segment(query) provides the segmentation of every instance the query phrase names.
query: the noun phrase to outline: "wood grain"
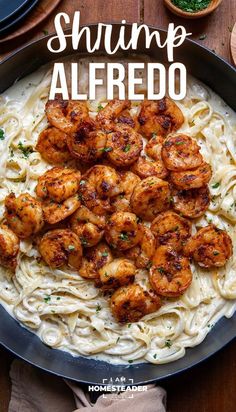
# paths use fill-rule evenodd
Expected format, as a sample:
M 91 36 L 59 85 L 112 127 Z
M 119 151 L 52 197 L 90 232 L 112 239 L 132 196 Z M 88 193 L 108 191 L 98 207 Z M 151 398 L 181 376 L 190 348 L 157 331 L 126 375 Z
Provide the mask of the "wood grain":
M 0 38 L 0 43 L 7 42 L 11 40 L 16 40 L 14 39 L 24 34 L 25 34 L 30 30 L 36 26 L 49 16 L 51 13 L 57 6 L 61 0 L 42 0 L 23 21 L 23 25 L 18 26 L 16 30 L 7 35 Z
M 235 65 L 236 65 L 236 22 L 235 24 L 232 31 L 231 38 L 231 53 L 232 59 Z
M 53 17 L 60 11 L 65 11 L 72 17 L 74 10 L 81 10 L 82 23 L 114 21 L 118 22 L 125 18 L 128 22 L 140 21 L 166 29 L 170 21 L 183 25 L 193 34 L 192 38 L 208 47 L 226 59 L 230 60 L 230 37 L 233 25 L 236 20 L 236 0 L 224 0 L 218 10 L 211 16 L 194 22 L 181 19 L 172 14 L 164 8 L 161 0 L 63 0 L 53 12 L 48 19 L 27 34 L 0 48 L 1 57 L 5 56 L 20 46 L 43 35 L 43 30 L 54 32 Z M 204 363 L 187 372 L 167 381 L 162 384 L 167 389 L 168 397 L 168 412 L 234 412 L 236 408 L 236 342 L 233 342 L 226 348 Z M 12 357 L 6 350 L 0 347 L 0 412 L 7 412 L 10 390 L 10 385 L 8 373 Z M 203 40 L 198 39 L 206 36 Z

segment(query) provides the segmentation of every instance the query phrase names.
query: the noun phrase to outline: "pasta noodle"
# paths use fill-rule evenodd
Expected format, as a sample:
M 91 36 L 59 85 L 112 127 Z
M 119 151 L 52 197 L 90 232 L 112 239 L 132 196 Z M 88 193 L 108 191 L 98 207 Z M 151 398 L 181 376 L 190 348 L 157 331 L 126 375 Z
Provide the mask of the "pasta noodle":
M 37 257 L 41 256 L 30 240 L 21 241 L 17 268 L 14 275 L 6 269 L 0 267 L 0 301 L 7 311 L 23 325 L 36 333 L 45 344 L 78 355 L 89 356 L 115 363 L 121 363 L 146 361 L 156 364 L 171 362 L 184 356 L 186 348 L 200 344 L 217 321 L 223 316 L 231 317 L 236 309 L 236 265 L 235 252 L 224 268 L 218 268 L 208 271 L 192 263 L 193 280 L 191 285 L 184 295 L 175 299 L 166 299 L 164 305 L 156 312 L 145 316 L 139 322 L 123 325 L 115 321 L 111 314 L 107 300 L 99 289 L 71 269 L 51 269 Z M 203 158 L 212 166 L 213 176 L 209 186 L 212 197 L 211 204 L 203 217 L 194 220 L 193 231 L 212 222 L 221 229 L 227 230 L 235 246 L 236 198 L 236 152 L 235 148 L 236 126 L 236 114 L 217 96 L 209 89 L 193 78 L 189 77 L 187 95 L 185 99 L 177 103 L 184 114 L 185 122 L 180 130 L 198 140 Z M 33 195 L 38 178 L 50 167 L 34 149 L 38 135 L 45 127 L 47 123 L 44 111 L 45 103 L 48 97 L 52 69 L 46 67 L 18 82 L 1 96 L 0 117 L 0 126 L 4 131 L 5 140 L 0 140 L 0 214 L 1 220 L 4 212 L 4 198 L 11 192 L 18 194 L 25 192 Z M 99 89 L 98 100 L 89 102 L 90 116 L 95 117 L 99 103 L 105 102 L 104 89 Z M 88 81 L 86 69 L 88 62 L 87 58 L 81 58 L 80 64 L 85 73 L 81 92 L 85 93 Z M 135 281 L 147 288 L 147 273 L 141 269 Z M 136 113 L 138 102 L 133 102 L 131 111 Z M 145 83 L 139 88 L 145 90 Z

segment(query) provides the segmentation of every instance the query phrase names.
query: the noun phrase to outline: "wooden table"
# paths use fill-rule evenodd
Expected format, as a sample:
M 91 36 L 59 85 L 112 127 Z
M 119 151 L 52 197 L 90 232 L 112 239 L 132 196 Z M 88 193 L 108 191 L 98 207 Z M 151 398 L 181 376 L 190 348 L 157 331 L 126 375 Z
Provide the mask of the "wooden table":
M 43 35 L 44 30 L 53 31 L 53 16 L 60 11 L 64 11 L 72 15 L 75 10 L 81 10 L 82 23 L 111 21 L 118 22 L 125 18 L 128 22 L 144 22 L 162 28 L 166 28 L 169 22 L 185 25 L 189 32 L 193 32 L 193 38 L 213 50 L 218 54 L 230 61 L 230 54 L 229 43 L 231 30 L 236 19 L 236 0 L 224 0 L 221 6 L 213 15 L 198 21 L 183 20 L 174 16 L 163 7 L 162 0 L 63 0 L 59 6 L 48 20 L 31 32 L 12 42 L 0 46 L 1 57 L 5 56 L 23 44 Z M 168 412 L 234 412 L 236 408 L 236 341 L 206 362 L 179 376 L 162 383 L 168 394 Z M 8 376 L 9 366 L 13 357 L 5 350 L 0 347 L 0 412 L 7 412 L 10 393 L 10 384 Z

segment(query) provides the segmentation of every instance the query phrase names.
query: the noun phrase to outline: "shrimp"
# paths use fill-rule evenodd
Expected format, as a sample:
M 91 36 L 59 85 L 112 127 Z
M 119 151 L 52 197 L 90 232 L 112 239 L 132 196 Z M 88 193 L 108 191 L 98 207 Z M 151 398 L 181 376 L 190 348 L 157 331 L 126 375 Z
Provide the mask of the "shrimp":
M 172 211 L 165 211 L 158 215 L 153 221 L 151 225 L 151 230 L 155 237 L 157 242 L 157 246 L 166 245 L 170 246 L 174 249 L 178 251 L 182 249 L 184 244 L 191 234 L 191 223 L 186 219 L 180 216 Z
M 126 100 L 124 100 L 112 99 L 102 110 L 101 109 L 97 115 L 96 120 L 97 123 L 101 129 L 107 132 L 112 131 L 114 127 L 114 123 L 116 119 L 124 110 L 129 109 L 131 105 L 130 101 Z
M 99 286 L 101 286 L 100 281 L 99 270 L 105 265 L 110 263 L 113 259 L 111 251 L 107 244 L 102 242 L 97 245 L 93 247 L 88 248 L 84 251 L 84 255 L 82 260 L 82 264 L 79 272 L 80 276 L 87 279 L 92 279 L 96 281 Z
M 184 117 L 181 111 L 175 103 L 167 97 L 166 97 L 158 101 L 152 101 L 144 100 L 141 105 L 141 109 L 139 114 L 138 119 L 140 126 L 141 133 L 145 135 L 147 139 L 150 139 L 154 133 L 163 136 L 165 136 L 171 132 L 178 130 L 184 122 Z
M 71 229 L 79 236 L 81 242 L 84 247 L 89 247 L 94 246 L 99 243 L 102 238 L 104 233 L 105 221 L 105 217 L 101 216 L 98 216 L 85 207 L 86 206 L 81 206 L 72 216 L 70 220 Z
M 209 225 L 202 228 L 192 237 L 188 241 L 184 248 L 184 254 L 191 257 L 201 266 L 206 268 L 217 267 L 221 267 L 225 265 L 227 261 L 232 255 L 232 241 L 230 237 L 226 231 L 219 229 L 214 225 Z
M 135 162 L 138 158 L 142 150 L 143 146 L 142 136 L 138 133 L 128 126 L 123 126 L 117 125 L 112 132 L 107 135 L 107 142 L 106 146 L 107 152 L 107 156 L 111 163 L 117 166 L 122 167 L 126 167 L 130 165 Z
M 121 287 L 114 292 L 111 298 L 110 303 L 111 310 L 113 315 L 117 320 L 119 322 L 124 323 L 131 322 L 135 322 L 139 321 L 142 317 L 150 313 L 155 312 L 161 307 L 161 301 L 160 297 L 151 292 L 144 291 L 142 287 L 137 284 L 132 284 L 130 285 Z
M 136 116 L 132 116 L 129 111 L 130 110 L 123 110 L 120 115 L 115 119 L 115 123 L 125 125 L 130 127 L 136 131 L 138 131 L 139 127 L 139 124 Z
M 17 263 L 17 257 L 19 250 L 19 248 L 20 244 L 19 239 L 14 232 L 10 229 L 8 227 L 6 224 L 1 224 L 0 227 L 0 264 L 6 268 L 7 268 L 13 271 L 16 269 Z
M 120 184 L 122 192 L 117 196 L 112 198 L 111 201 L 112 208 L 114 211 L 118 211 L 131 212 L 130 201 L 131 196 L 133 191 L 135 187 L 141 180 L 138 176 L 130 171 L 126 171 L 128 172 L 120 172 L 120 176 L 121 184 Z
M 143 180 L 135 187 L 131 197 L 131 206 L 133 211 L 140 217 L 146 220 L 151 221 L 157 216 L 157 214 L 169 208 L 170 200 L 170 190 L 168 182 L 164 181 L 160 179 L 155 176 L 151 176 Z
M 195 218 L 199 217 L 203 215 L 207 209 L 210 203 L 210 194 L 209 190 L 207 186 L 204 186 L 198 189 L 194 189 L 178 191 L 173 191 L 173 207 L 176 212 L 181 213 L 184 217 L 191 218 Z
M 193 170 L 188 171 L 176 172 L 171 172 L 170 177 L 171 182 L 178 188 L 181 189 L 186 189 L 186 190 L 190 189 L 199 188 L 206 185 L 210 180 L 212 176 L 212 172 L 211 167 L 208 163 L 204 162 L 199 166 L 199 167 Z
M 162 157 L 165 165 L 168 170 L 180 172 L 180 171 L 184 171 L 194 169 L 200 166 L 203 162 L 202 156 L 200 152 L 200 148 L 195 140 L 188 136 L 184 134 L 172 134 L 167 137 L 164 142 L 162 150 Z
M 117 258 L 111 262 L 104 265 L 99 271 L 100 279 L 102 286 L 103 290 L 115 289 L 133 282 L 135 277 L 136 268 L 134 264 L 130 260 L 123 258 Z
M 51 125 L 68 134 L 75 132 L 82 121 L 88 118 L 89 111 L 86 102 L 71 100 L 63 100 L 60 96 L 56 96 L 55 100 L 48 100 L 45 106 L 45 110 L 48 121 Z
M 138 222 L 137 217 L 134 213 L 124 212 L 115 212 L 110 218 L 105 228 L 105 236 L 107 243 L 115 249 L 122 250 L 126 250 L 131 248 L 139 243 L 141 236 L 140 227 Z
M 95 124 L 92 120 L 88 119 L 86 121 L 82 121 L 77 130 L 69 135 L 67 140 L 68 146 L 72 156 L 81 161 L 85 163 L 89 163 L 94 162 L 100 158 L 106 152 L 105 145 L 106 147 L 107 136 L 104 132 L 100 130 L 96 130 Z
M 8 225 L 13 232 L 20 238 L 26 238 L 40 231 L 44 224 L 43 210 L 40 202 L 27 193 L 24 193 L 16 197 L 14 193 L 10 193 L 5 199 L 5 217 Z
M 38 179 L 38 183 L 36 187 L 36 192 L 37 196 L 43 199 L 45 198 L 49 198 L 54 201 L 60 203 L 72 196 L 78 191 L 81 174 L 78 170 L 60 167 L 54 167 L 46 172 Z
M 161 245 L 156 251 L 154 256 L 152 260 L 153 264 L 150 269 L 149 279 L 152 287 L 155 292 L 159 295 L 167 297 L 177 297 L 183 294 L 190 285 L 192 281 L 192 274 L 189 259 L 186 257 L 179 255 L 177 251 L 166 245 Z
M 141 237 L 141 239 L 138 245 L 126 251 L 126 257 L 129 259 L 133 260 L 137 268 L 148 268 L 151 264 L 151 260 L 155 252 L 156 247 L 156 243 L 155 238 L 151 230 L 147 227 L 143 225 L 140 225 Z
M 59 222 L 65 219 L 70 216 L 80 207 L 81 203 L 79 199 L 77 194 L 71 196 L 63 202 L 61 203 L 54 202 L 53 200 L 49 199 L 44 200 L 42 203 L 44 217 L 46 222 L 50 224 L 54 224 Z
M 66 264 L 70 267 L 77 270 L 80 268 L 82 260 L 82 248 L 80 240 L 75 233 L 68 229 L 54 229 L 56 230 L 51 230 L 44 234 L 39 243 L 39 251 L 44 261 L 52 268 L 57 268 L 62 266 Z
M 105 214 L 111 210 L 110 198 L 114 197 L 122 192 L 121 185 L 120 177 L 114 168 L 107 166 L 100 165 L 96 165 L 91 168 L 84 174 L 80 183 L 80 197 L 84 205 L 94 213 L 100 216 Z
M 162 161 L 158 162 L 143 155 L 138 158 L 138 160 L 131 166 L 131 170 L 135 173 L 141 178 L 144 179 L 150 176 L 156 176 L 156 177 L 164 179 L 166 177 L 167 177 L 168 172 L 164 165 Z
M 65 133 L 54 127 L 48 127 L 40 133 L 36 146 L 36 150 L 40 153 L 44 160 L 46 160 L 48 163 L 59 164 L 66 162 L 71 159 L 71 155 L 67 145 L 68 135 Z

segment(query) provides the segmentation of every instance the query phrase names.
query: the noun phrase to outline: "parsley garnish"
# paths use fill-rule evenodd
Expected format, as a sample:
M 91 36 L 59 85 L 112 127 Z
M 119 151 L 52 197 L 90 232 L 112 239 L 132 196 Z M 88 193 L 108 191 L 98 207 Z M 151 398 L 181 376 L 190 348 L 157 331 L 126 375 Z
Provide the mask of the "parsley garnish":
M 108 252 L 103 252 L 102 255 L 103 257 L 107 257 L 108 256 Z
M 101 306 L 98 304 L 97 303 L 96 311 L 97 313 L 101 310 Z
M 165 346 L 169 348 L 172 346 L 172 341 L 169 339 L 168 338 L 165 342 Z
M 0 140 L 4 140 L 5 139 L 4 130 L 2 129 L 0 129 Z
M 106 147 L 99 150 L 102 152 L 109 152 L 113 150 L 112 147 Z
M 68 248 L 69 251 L 71 251 L 75 250 L 75 246 L 73 245 L 69 245 Z
M 218 188 L 220 185 L 219 181 L 218 183 L 213 184 L 212 187 L 214 189 Z
M 128 144 L 124 147 L 123 151 L 125 152 L 129 152 L 129 151 L 131 147 L 131 146 L 132 145 Z
M 52 298 L 48 295 L 46 295 L 44 299 L 45 304 L 46 303 L 50 303 L 49 302 L 51 299 Z
M 30 154 L 34 152 L 33 148 L 30 146 L 27 147 L 22 144 L 22 142 L 19 142 L 18 147 L 18 148 L 22 153 L 25 158 L 28 158 Z
M 99 111 L 103 109 L 103 107 L 100 103 L 97 108 L 97 111 Z
M 129 238 L 128 234 L 124 233 L 121 233 L 120 235 L 120 239 L 124 241 L 128 241 L 129 239 Z

